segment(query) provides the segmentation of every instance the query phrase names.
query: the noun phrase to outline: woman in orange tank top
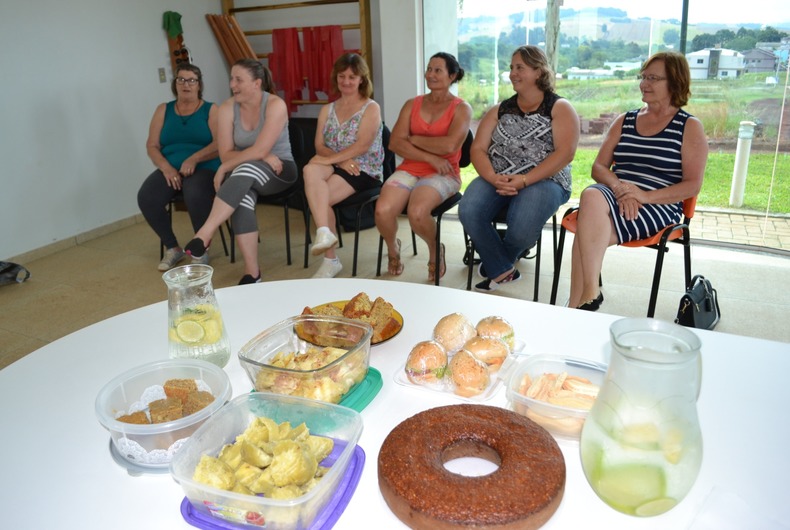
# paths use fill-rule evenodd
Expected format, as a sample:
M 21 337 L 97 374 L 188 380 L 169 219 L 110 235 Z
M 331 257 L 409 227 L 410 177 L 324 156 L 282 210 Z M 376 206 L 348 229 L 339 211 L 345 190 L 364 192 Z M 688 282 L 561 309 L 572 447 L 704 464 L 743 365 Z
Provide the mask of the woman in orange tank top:
M 443 276 L 446 269 L 443 248 L 437 249 L 435 244 L 436 228 L 431 212 L 436 207 L 459 190 L 461 185 L 459 163 L 462 145 L 468 134 L 472 111 L 470 105 L 450 92 L 451 85 L 461 80 L 465 72 L 452 54 L 440 52 L 431 57 L 424 76 L 430 93 L 411 99 L 405 103 L 392 130 L 389 149 L 404 159 L 385 183 L 376 205 L 375 218 L 377 227 L 388 247 L 388 272 L 392 275 L 400 275 L 404 268 L 400 258 L 401 242 L 397 239 L 398 217 L 403 212 L 407 213 L 411 228 L 429 246 L 428 279 L 433 282 L 436 274 Z M 434 271 L 436 252 L 440 252 L 440 271 Z

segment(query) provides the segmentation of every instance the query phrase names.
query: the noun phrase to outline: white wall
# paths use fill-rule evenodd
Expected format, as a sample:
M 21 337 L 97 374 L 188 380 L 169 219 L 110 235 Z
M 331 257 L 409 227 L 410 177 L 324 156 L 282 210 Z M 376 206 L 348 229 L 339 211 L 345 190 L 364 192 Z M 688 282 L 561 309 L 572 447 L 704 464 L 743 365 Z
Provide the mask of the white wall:
M 204 14 L 221 12 L 220 0 L 170 0 L 166 5 L 157 0 L 71 0 L 36 0 L 32 2 L 1 2 L 0 10 L 0 161 L 0 259 L 6 259 L 139 214 L 135 197 L 141 181 L 154 169 L 144 150 L 148 126 L 156 104 L 173 98 L 169 86 L 171 76 L 166 37 L 162 25 L 162 14 L 169 10 L 181 13 L 185 40 L 194 61 L 203 71 L 206 84 L 204 98 L 219 102 L 228 96 L 227 67 Z M 382 106 L 386 123 L 393 125 L 405 100 L 423 91 L 421 0 L 372 0 L 376 98 Z M 157 68 L 166 67 L 169 81 L 160 85 L 157 73 Z
M 166 4 L 156 0 L 72 0 L 38 0 L 31 2 L 3 2 L 0 11 L 0 94 L 0 161 L 0 259 L 8 258 L 137 214 L 136 193 L 142 179 L 154 169 L 144 150 L 148 124 L 157 104 L 172 98 L 169 82 L 172 78 L 166 37 L 161 17 L 168 9 L 182 14 L 185 42 L 208 81 L 204 96 L 215 101 L 227 97 L 227 69 L 204 15 L 221 12 L 219 0 L 172 0 Z M 168 82 L 160 85 L 157 68 L 166 67 Z

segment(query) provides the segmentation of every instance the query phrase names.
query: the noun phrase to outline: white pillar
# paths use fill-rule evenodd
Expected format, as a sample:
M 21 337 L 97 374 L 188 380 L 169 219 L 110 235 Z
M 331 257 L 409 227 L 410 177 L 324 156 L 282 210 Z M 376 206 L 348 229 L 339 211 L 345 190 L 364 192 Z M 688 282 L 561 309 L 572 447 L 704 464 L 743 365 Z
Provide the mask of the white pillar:
M 733 174 L 729 206 L 742 207 L 750 152 L 754 131 L 755 123 L 750 121 L 741 121 L 740 123 Z

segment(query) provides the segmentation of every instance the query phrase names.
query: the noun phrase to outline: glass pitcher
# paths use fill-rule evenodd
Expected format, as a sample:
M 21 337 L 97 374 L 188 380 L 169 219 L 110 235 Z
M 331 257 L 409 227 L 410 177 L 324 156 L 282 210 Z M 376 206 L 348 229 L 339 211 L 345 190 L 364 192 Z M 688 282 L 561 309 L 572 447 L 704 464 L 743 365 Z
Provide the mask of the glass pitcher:
M 626 318 L 614 322 L 610 328 L 611 344 L 611 357 L 605 380 L 581 433 L 580 447 L 583 470 L 589 483 L 598 496 L 616 510 L 635 516 L 651 516 L 666 512 L 682 500 L 695 482 L 702 462 L 702 439 L 696 407 L 701 379 L 700 342 L 696 334 L 679 325 L 648 318 Z
M 186 358 L 206 360 L 224 368 L 230 357 L 230 343 L 211 282 L 213 271 L 211 266 L 198 264 L 175 267 L 163 274 L 163 279 L 168 287 L 168 320 L 169 354 L 170 358 Z

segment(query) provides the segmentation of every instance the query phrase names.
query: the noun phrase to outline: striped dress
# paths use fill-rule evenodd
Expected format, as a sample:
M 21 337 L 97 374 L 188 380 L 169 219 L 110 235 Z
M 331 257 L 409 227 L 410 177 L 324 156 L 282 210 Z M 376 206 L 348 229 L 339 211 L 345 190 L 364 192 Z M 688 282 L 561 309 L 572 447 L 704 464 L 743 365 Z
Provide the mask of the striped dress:
M 641 136 L 636 129 L 637 109 L 626 113 L 622 127 L 620 139 L 614 150 L 612 170 L 621 181 L 632 183 L 643 190 L 655 190 L 679 183 L 682 179 L 682 169 L 681 150 L 685 125 L 691 115 L 682 110 L 678 111 L 663 131 L 653 136 Z M 601 191 L 608 202 L 616 231 L 619 244 L 634 240 L 643 239 L 653 236 L 666 226 L 680 221 L 682 214 L 682 202 L 670 204 L 644 204 L 639 209 L 637 218 L 631 222 L 620 215 L 617 201 L 612 190 L 603 184 L 594 184 L 593 187 Z

